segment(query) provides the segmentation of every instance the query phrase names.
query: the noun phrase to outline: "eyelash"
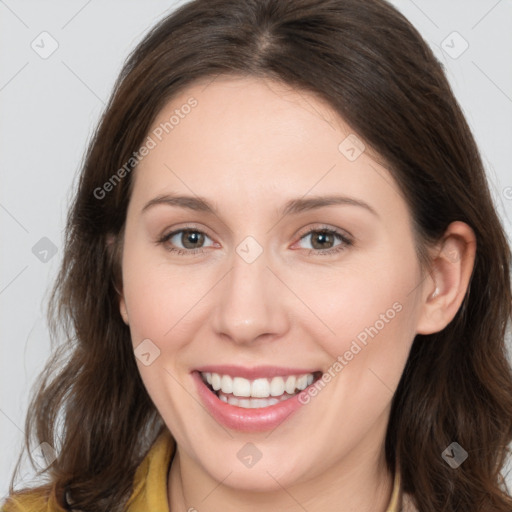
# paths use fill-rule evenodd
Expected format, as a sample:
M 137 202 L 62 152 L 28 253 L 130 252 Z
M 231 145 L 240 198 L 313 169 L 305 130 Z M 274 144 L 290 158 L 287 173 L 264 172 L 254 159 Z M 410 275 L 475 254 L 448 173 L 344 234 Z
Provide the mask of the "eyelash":
M 336 254 L 341 252 L 354 244 L 353 240 L 344 233 L 338 230 L 325 226 L 317 228 L 302 233 L 299 237 L 299 241 L 313 233 L 322 233 L 336 236 L 341 242 L 340 244 L 332 248 L 324 250 L 318 249 L 309 249 L 308 255 L 321 256 Z M 174 231 L 163 236 L 157 240 L 157 244 L 165 245 L 174 235 L 186 231 L 202 234 L 210 238 L 205 232 L 198 229 L 193 226 L 186 226 Z M 181 256 L 189 256 L 205 252 L 203 248 L 189 249 L 184 249 L 172 247 L 166 247 L 167 251 L 175 253 Z

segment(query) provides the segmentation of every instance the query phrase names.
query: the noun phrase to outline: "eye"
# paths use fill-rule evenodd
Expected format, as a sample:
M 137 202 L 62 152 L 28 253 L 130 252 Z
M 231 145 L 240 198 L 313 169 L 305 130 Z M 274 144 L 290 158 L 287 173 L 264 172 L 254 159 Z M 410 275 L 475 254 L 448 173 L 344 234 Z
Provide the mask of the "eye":
M 302 247 L 310 250 L 308 254 L 314 254 L 321 255 L 338 253 L 353 245 L 353 241 L 346 235 L 342 232 L 335 229 L 325 227 L 308 231 L 306 234 L 301 236 L 300 241 L 309 241 L 308 243 L 309 247 Z M 337 240 L 339 243 L 335 244 Z
M 158 242 L 159 243 L 165 245 L 167 250 L 171 252 L 175 252 L 181 255 L 185 255 L 194 254 L 202 252 L 204 247 L 209 247 L 204 245 L 206 239 L 212 241 L 211 238 L 202 231 L 192 228 L 186 228 L 184 229 L 177 230 L 163 236 Z
M 191 255 L 205 252 L 203 248 L 215 246 L 213 240 L 205 233 L 197 228 L 187 227 L 179 230 L 176 230 L 161 237 L 156 243 L 164 245 L 167 251 L 176 253 L 180 255 Z M 324 227 L 316 229 L 310 230 L 301 236 L 299 242 L 308 241 L 309 247 L 301 247 L 309 250 L 309 254 L 316 255 L 326 255 L 340 252 L 353 245 L 353 241 L 344 232 L 328 227 Z M 206 240 L 210 240 L 211 244 L 205 245 Z

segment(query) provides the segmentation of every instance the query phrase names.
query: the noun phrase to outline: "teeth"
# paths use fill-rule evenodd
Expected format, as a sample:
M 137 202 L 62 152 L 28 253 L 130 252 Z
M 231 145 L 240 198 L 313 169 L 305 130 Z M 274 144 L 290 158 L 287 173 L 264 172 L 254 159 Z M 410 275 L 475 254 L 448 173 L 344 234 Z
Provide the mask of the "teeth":
M 212 373 L 211 380 L 211 384 L 214 390 L 218 391 L 221 387 L 221 377 L 216 373 Z
M 285 385 L 285 389 L 287 393 L 292 394 L 295 392 L 295 388 L 296 386 L 297 380 L 295 376 L 289 376 L 286 381 Z
M 282 401 L 289 399 L 291 397 L 284 396 L 279 399 L 275 398 L 267 398 L 269 399 L 261 398 L 237 398 L 232 395 L 228 396 L 228 397 L 221 392 L 219 395 L 219 399 L 224 402 L 238 407 L 245 408 L 262 408 L 271 406 L 276 404 Z
M 273 396 L 278 396 L 282 395 L 285 391 L 285 386 L 284 379 L 281 377 L 274 377 L 271 382 L 270 385 L 270 395 Z
M 232 393 L 236 396 L 243 397 L 247 397 L 251 396 L 251 382 L 244 378 L 238 377 L 233 378 L 233 389 Z
M 239 407 L 247 408 L 251 408 L 251 401 L 252 400 L 244 398 L 246 399 L 239 399 Z
M 299 390 L 304 390 L 307 386 L 307 375 L 303 375 L 298 378 L 296 385 Z
M 215 391 L 219 391 L 218 396 L 231 395 L 227 398 L 222 400 L 230 404 L 230 400 L 236 400 L 238 406 L 242 407 L 251 408 L 254 401 L 249 398 L 259 399 L 263 399 L 271 397 L 281 397 L 285 392 L 289 395 L 293 395 L 299 390 L 303 390 L 313 382 L 314 378 L 313 374 L 293 375 L 284 377 L 276 376 L 271 379 L 265 378 L 258 378 L 251 381 L 241 377 L 232 377 L 228 375 L 221 375 L 216 373 L 204 372 L 202 374 L 203 378 Z M 239 400 L 235 397 L 241 397 L 248 398 L 248 400 Z M 257 408 L 263 405 L 256 405 Z M 262 401 L 258 399 L 258 404 Z
M 221 389 L 223 393 L 229 394 L 233 392 L 233 381 L 231 377 L 227 375 L 223 375 L 221 379 Z
M 251 396 L 254 397 L 264 398 L 269 396 L 270 388 L 269 381 L 265 378 L 261 378 L 253 381 L 251 385 Z

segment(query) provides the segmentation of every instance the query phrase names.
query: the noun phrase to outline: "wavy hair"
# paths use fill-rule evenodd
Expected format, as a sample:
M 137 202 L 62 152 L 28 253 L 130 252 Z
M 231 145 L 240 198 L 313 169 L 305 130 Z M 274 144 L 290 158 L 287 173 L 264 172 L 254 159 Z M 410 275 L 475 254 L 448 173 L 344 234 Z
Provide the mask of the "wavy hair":
M 512 439 L 512 370 L 506 354 L 505 331 L 511 316 L 510 247 L 494 207 L 477 145 L 440 64 L 417 30 L 394 8 L 383 0 L 195 0 L 181 6 L 156 25 L 128 57 L 85 155 L 74 199 L 68 214 L 63 261 L 51 295 L 48 316 L 55 349 L 38 381 L 27 416 L 25 447 L 30 454 L 31 441 L 46 442 L 57 448 L 58 457 L 41 475 L 47 481 L 36 489 L 55 492 L 64 506 L 66 492 L 78 510 L 121 511 L 130 493 L 135 470 L 164 424 L 147 392 L 137 370 L 128 328 L 119 313 L 120 259 L 124 226 L 136 162 L 132 155 L 141 146 L 157 114 L 171 98 L 196 81 L 230 75 L 270 78 L 317 95 L 332 107 L 386 164 L 404 194 L 414 222 L 418 255 L 427 268 L 426 248 L 441 237 L 451 221 L 464 221 L 476 232 L 477 252 L 471 282 L 458 313 L 446 328 L 436 334 L 416 336 L 394 397 L 385 442 L 386 463 L 392 473 L 399 467 L 404 491 L 410 494 L 420 512 L 489 511 L 510 512 L 512 501 L 501 474 Z M 455 440 L 470 454 L 458 471 L 451 468 L 440 455 Z M 126 174 L 106 195 L 97 193 L 123 166 Z

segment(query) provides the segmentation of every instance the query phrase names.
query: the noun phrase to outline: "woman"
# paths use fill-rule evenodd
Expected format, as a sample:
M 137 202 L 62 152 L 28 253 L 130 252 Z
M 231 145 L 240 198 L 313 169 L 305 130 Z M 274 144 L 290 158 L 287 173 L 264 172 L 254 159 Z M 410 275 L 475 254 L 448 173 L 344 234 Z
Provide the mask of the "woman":
M 507 511 L 512 504 L 500 474 L 512 436 L 512 374 L 503 342 L 511 311 L 510 250 L 491 200 L 477 147 L 437 60 L 415 29 L 383 0 L 197 0 L 186 4 L 157 25 L 133 53 L 125 65 L 87 155 L 76 196 L 68 221 L 65 254 L 51 301 L 50 318 L 67 328 L 67 341 L 48 367 L 27 417 L 27 432 L 57 451 L 45 472 L 49 483 L 11 497 L 2 510 L 158 510 L 187 511 L 240 510 Z

